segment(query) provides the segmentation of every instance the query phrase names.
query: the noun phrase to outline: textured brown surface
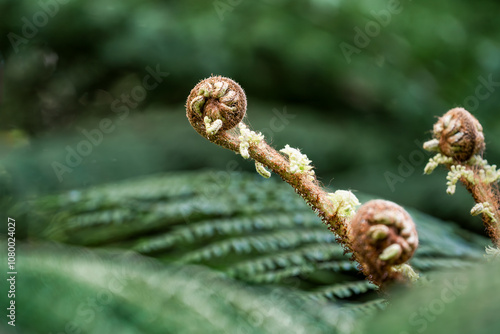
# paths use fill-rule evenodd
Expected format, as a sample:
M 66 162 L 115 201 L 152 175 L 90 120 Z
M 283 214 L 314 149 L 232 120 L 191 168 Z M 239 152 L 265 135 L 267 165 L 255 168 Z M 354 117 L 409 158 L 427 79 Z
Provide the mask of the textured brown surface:
M 434 135 L 439 141 L 439 147 L 442 153 L 459 161 L 467 161 L 474 155 L 482 153 L 485 147 L 482 126 L 476 118 L 466 110 L 462 108 L 455 108 L 450 110 L 440 118 L 434 126 Z
M 205 137 L 207 136 L 203 117 L 207 116 L 213 121 L 220 119 L 224 122 L 221 131 L 225 131 L 234 128 L 245 116 L 247 104 L 246 96 L 240 85 L 231 79 L 220 76 L 213 76 L 201 81 L 191 90 L 186 103 L 187 116 L 191 124 L 199 134 Z M 201 96 L 203 100 L 203 105 L 200 109 L 201 115 L 193 109 L 193 100 Z M 227 84 L 227 88 L 223 94 L 217 89 L 217 85 Z M 208 93 L 204 90 L 208 88 Z
M 392 202 L 381 200 L 372 200 L 362 205 L 350 222 L 349 235 L 351 241 L 351 245 L 359 262 L 363 264 L 362 269 L 369 279 L 379 286 L 386 281 L 397 279 L 400 274 L 393 272 L 390 267 L 394 265 L 402 264 L 409 260 L 413 255 L 418 245 L 418 237 L 414 222 L 408 213 L 400 206 Z M 399 244 L 403 250 L 400 255 L 385 261 L 380 259 L 379 257 L 385 249 L 394 244 Z M 377 239 L 373 237 L 373 227 L 379 225 L 388 233 L 386 237 Z

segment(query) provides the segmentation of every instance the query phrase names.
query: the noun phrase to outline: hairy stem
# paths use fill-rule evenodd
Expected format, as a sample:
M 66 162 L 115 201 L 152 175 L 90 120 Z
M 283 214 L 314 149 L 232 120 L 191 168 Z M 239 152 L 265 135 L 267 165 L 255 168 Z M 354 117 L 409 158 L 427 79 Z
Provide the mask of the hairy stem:
M 328 198 L 328 193 L 319 184 L 316 178 L 311 178 L 307 175 L 297 173 L 293 174 L 288 171 L 289 163 L 285 157 L 265 142 L 262 142 L 257 145 L 253 145 L 249 147 L 249 151 L 251 158 L 261 163 L 272 171 L 293 187 L 296 191 L 322 220 L 337 237 L 338 242 L 343 246 L 346 252 L 353 253 L 347 236 L 346 219 L 338 216 L 334 213 L 330 213 L 331 209 L 331 202 Z M 240 140 L 235 135 L 224 132 L 213 136 L 208 136 L 209 141 L 238 153 L 239 151 Z
M 496 170 L 496 165 L 490 166 L 482 156 L 485 149 L 485 141 L 482 126 L 476 118 L 466 110 L 462 108 L 453 108 L 439 118 L 433 127 L 433 139 L 424 144 L 424 149 L 439 153 L 429 161 L 424 172 L 429 175 L 439 164 L 444 164 L 449 171 L 447 192 L 452 195 L 455 191 L 456 184 L 459 180 L 471 194 L 477 204 L 471 210 L 472 215 L 482 214 L 483 223 L 490 238 L 496 246 L 500 248 L 500 193 L 497 183 L 500 179 L 500 172 Z

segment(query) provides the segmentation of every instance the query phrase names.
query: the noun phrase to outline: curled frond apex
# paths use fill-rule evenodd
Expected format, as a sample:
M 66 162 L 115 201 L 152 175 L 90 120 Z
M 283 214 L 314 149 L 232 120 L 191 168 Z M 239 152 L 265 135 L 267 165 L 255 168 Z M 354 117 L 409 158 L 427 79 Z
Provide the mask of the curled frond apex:
M 350 222 L 349 231 L 349 236 L 352 248 L 356 255 L 356 257 L 363 266 L 363 270 L 373 282 L 379 285 L 387 280 L 393 279 L 392 275 L 399 275 L 398 271 L 391 270 L 393 266 L 405 264 L 413 255 L 418 246 L 418 236 L 415 225 L 410 215 L 400 206 L 392 202 L 384 200 L 372 200 L 361 206 Z
M 284 148 L 279 151 L 288 156 L 289 163 L 288 172 L 295 174 L 304 174 L 308 175 L 312 179 L 315 173 L 311 164 L 312 161 L 308 159 L 307 155 L 301 153 L 299 149 L 293 148 L 287 144 Z
M 335 214 L 343 218 L 349 218 L 355 213 L 356 207 L 360 205 L 360 203 L 356 196 L 350 191 L 342 190 L 338 190 L 333 193 L 328 193 L 328 198 L 331 202 L 330 214 Z
M 439 151 L 443 154 L 456 160 L 464 162 L 468 160 L 474 156 L 483 152 L 485 147 L 483 129 L 478 120 L 464 108 L 453 108 L 446 113 L 435 123 L 433 131 L 434 136 L 438 143 Z M 431 143 L 426 143 L 428 148 L 432 148 Z
M 219 131 L 225 131 L 234 128 L 245 116 L 247 104 L 246 96 L 240 85 L 231 79 L 220 76 L 213 76 L 199 82 L 191 91 L 186 102 L 186 114 L 193 128 L 204 137 L 211 134 L 215 134 Z M 214 128 L 208 129 L 205 120 L 206 117 L 213 122 L 217 122 L 219 129 L 214 132 Z

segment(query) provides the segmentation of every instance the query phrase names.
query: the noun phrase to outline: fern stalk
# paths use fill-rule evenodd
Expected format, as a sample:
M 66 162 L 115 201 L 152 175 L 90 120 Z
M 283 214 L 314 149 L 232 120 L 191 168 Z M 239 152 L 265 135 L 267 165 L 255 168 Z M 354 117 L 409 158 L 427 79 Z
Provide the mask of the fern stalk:
M 472 216 L 482 214 L 483 223 L 488 234 L 494 244 L 500 248 L 500 193 L 497 182 L 500 178 L 500 174 L 496 169 L 495 165 L 491 166 L 482 157 L 485 147 L 483 128 L 477 119 L 466 110 L 462 108 L 455 108 L 450 110 L 437 120 L 433 129 L 433 139 L 424 144 L 424 149 L 437 152 L 436 156 L 431 158 L 425 169 L 425 174 L 430 174 L 439 164 L 443 164 L 449 171 L 447 194 L 454 194 L 457 182 L 460 181 L 471 194 L 476 203 L 471 212 Z
M 286 182 L 291 185 L 334 234 L 346 253 L 352 253 L 352 260 L 360 263 L 360 268 L 371 281 L 380 286 L 386 281 L 401 280 L 404 275 L 403 271 L 391 270 L 392 266 L 402 264 L 412 256 L 418 242 L 406 248 L 405 255 L 399 251 L 400 245 L 390 243 L 403 238 L 389 238 L 389 233 L 375 238 L 371 234 L 367 237 L 371 247 L 369 253 L 364 246 L 353 248 L 352 240 L 361 236 L 349 235 L 348 222 L 355 213 L 356 206 L 360 204 L 355 195 L 349 191 L 339 190 L 334 193 L 330 193 L 321 187 L 316 177 L 310 160 L 297 149 L 286 146 L 279 152 L 266 143 L 262 134 L 251 131 L 243 121 L 246 111 L 246 97 L 241 87 L 231 79 L 219 76 L 215 76 L 201 81 L 192 90 L 186 102 L 187 117 L 195 130 L 203 137 L 216 144 L 240 154 L 245 159 L 253 159 L 256 164 L 256 170 L 264 177 L 269 177 L 270 173 L 267 169 L 278 175 Z M 398 218 L 385 225 L 396 235 L 403 231 L 403 223 Z M 360 233 L 370 233 L 369 226 L 356 230 Z M 376 258 L 368 260 L 367 256 Z M 410 218 L 409 224 L 413 224 Z M 383 243 L 377 242 L 383 239 Z

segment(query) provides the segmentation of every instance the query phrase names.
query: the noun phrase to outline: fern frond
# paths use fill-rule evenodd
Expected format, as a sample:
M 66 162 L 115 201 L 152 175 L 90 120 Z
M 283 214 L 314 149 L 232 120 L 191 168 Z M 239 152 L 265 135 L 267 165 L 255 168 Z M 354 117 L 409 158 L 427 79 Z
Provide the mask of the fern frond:
M 355 262 L 351 261 L 344 260 L 346 261 L 331 261 L 325 262 L 318 264 L 317 268 L 321 270 L 331 270 L 336 272 L 343 271 L 356 271 L 358 270 L 357 266 L 359 265 Z
M 226 182 L 220 183 L 216 172 L 187 172 L 152 176 L 44 197 L 20 207 L 26 215 L 26 221 L 32 222 L 30 229 L 32 240 L 41 237 L 74 244 L 131 249 L 160 259 L 165 263 L 177 262 L 196 263 L 215 268 L 229 276 L 257 285 L 290 286 L 290 282 L 297 282 L 297 289 L 308 296 L 316 295 L 318 303 L 346 303 L 338 296 L 352 294 L 349 300 L 364 300 L 372 298 L 358 281 L 357 264 L 348 260 L 330 232 L 292 189 L 272 179 L 264 180 L 259 176 L 238 173 L 224 174 Z M 412 260 L 413 266 L 426 276 L 437 270 L 448 268 L 468 268 L 472 262 L 483 261 L 483 252 L 488 240 L 409 208 L 418 229 L 420 246 Z M 321 289 L 325 289 L 324 296 L 320 296 Z M 338 299 L 329 299 L 330 295 Z
M 337 244 L 327 243 L 325 244 L 315 244 L 310 246 L 306 246 L 296 249 L 266 256 L 259 257 L 253 260 L 244 261 L 232 266 L 227 269 L 227 273 L 231 276 L 239 277 L 243 279 L 251 279 L 252 276 L 262 273 L 292 266 L 298 266 L 321 261 L 327 261 L 336 258 L 348 259 L 343 253 L 344 251 L 342 247 Z
M 307 300 L 292 290 L 280 288 L 251 287 L 224 277 L 219 273 L 202 267 L 165 265 L 157 261 L 128 252 L 112 251 L 96 251 L 59 245 L 30 244 L 27 248 L 21 243 L 17 244 L 18 270 L 23 273 L 17 277 L 17 284 L 23 288 L 16 291 L 16 304 L 28 311 L 16 318 L 16 328 L 24 332 L 37 333 L 59 332 L 68 327 L 69 318 L 73 327 L 85 333 L 104 333 L 113 332 L 137 334 L 146 333 L 196 333 L 202 328 L 204 333 L 237 333 L 241 331 L 258 334 L 271 333 L 291 333 L 300 328 L 309 333 L 337 332 L 341 325 L 354 324 L 350 315 L 331 305 L 321 305 L 311 300 Z M 7 293 L 1 297 L 2 303 L 7 300 Z M 49 312 L 47 308 L 47 300 L 51 300 Z M 3 333 L 4 322 L 0 326 Z M 6 243 L 0 242 L 3 249 Z
M 416 269 L 424 271 L 439 269 L 464 268 L 470 267 L 471 266 L 478 262 L 476 261 L 468 261 L 463 259 L 455 258 L 441 258 L 421 257 L 417 257 L 410 260 L 411 265 L 415 267 Z
M 201 249 L 186 254 L 180 258 L 179 262 L 194 262 L 210 260 L 215 257 L 222 257 L 230 253 L 243 254 L 248 254 L 252 252 L 264 253 L 271 252 L 281 249 L 286 249 L 309 243 L 333 243 L 335 240 L 335 236 L 327 230 L 323 229 L 304 229 L 298 230 L 288 229 L 290 230 L 272 232 L 258 236 L 251 236 L 240 238 L 234 238 L 214 243 Z
M 288 213 L 276 213 L 249 215 L 248 216 L 210 220 L 206 220 L 199 223 L 186 226 L 176 227 L 172 231 L 140 240 L 132 248 L 144 254 L 162 251 L 166 250 L 176 245 L 184 243 L 193 243 L 197 241 L 205 240 L 215 236 L 239 235 L 248 233 L 278 229 L 298 227 L 322 227 L 321 222 L 312 214 L 308 211 L 297 211 Z
M 282 281 L 287 278 L 301 276 L 306 276 L 309 274 L 322 270 L 330 270 L 336 272 L 345 272 L 357 270 L 357 263 L 347 260 L 342 261 L 329 261 L 316 264 L 312 263 L 307 263 L 296 266 L 290 266 L 284 269 L 266 272 L 252 276 L 250 276 L 251 282 L 260 283 L 277 283 Z
M 477 236 L 460 228 L 453 224 L 446 223 L 436 218 L 413 209 L 408 209 L 408 211 L 416 222 L 420 245 L 419 248 L 424 246 L 433 248 L 437 253 L 443 256 L 468 257 L 482 257 L 482 249 L 476 246 L 487 245 L 488 239 Z
M 372 315 L 380 312 L 386 309 L 389 303 L 384 299 L 380 298 L 367 302 L 361 303 L 349 305 L 343 309 L 350 311 L 357 316 L 363 316 Z
M 318 299 L 325 298 L 331 300 L 335 300 L 338 298 L 342 299 L 350 297 L 354 295 L 358 295 L 363 294 L 371 290 L 377 290 L 377 286 L 365 280 L 360 281 L 355 281 L 343 283 L 340 283 L 318 289 L 308 293 L 311 298 Z

